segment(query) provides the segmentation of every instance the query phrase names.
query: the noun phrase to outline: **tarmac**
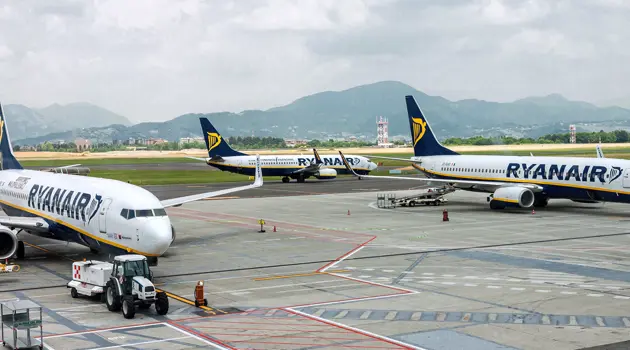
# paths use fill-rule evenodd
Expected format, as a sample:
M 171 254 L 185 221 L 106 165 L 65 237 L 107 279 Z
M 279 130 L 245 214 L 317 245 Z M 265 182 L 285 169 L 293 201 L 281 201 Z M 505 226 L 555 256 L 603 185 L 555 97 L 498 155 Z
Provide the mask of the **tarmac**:
M 138 311 L 134 320 L 125 320 L 120 313 L 109 312 L 103 303 L 85 298 L 72 299 L 65 285 L 71 277 L 71 261 L 93 257 L 85 247 L 24 235 L 27 257 L 18 273 L 4 274 L 0 279 L 0 300 L 30 299 L 44 307 L 44 344 L 47 349 L 181 349 L 204 348 L 229 349 L 525 349 L 580 349 L 630 340 L 630 230 L 627 204 L 580 204 L 562 200 L 551 201 L 549 206 L 532 212 L 520 210 L 490 211 L 484 194 L 457 191 L 446 196 L 448 202 L 442 206 L 378 208 L 376 194 L 391 191 L 400 197 L 418 189 L 415 181 L 342 179 L 338 181 L 299 184 L 265 183 L 264 187 L 239 196 L 191 203 L 167 210 L 177 231 L 177 239 L 154 269 L 156 286 L 170 294 L 170 308 L 167 316 L 158 316 L 153 309 Z M 208 307 L 196 308 L 192 303 L 194 286 L 203 279 Z M 180 195 L 188 190 L 184 186 L 173 193 L 156 188 L 159 196 Z M 232 183 L 193 189 L 200 193 Z M 264 232 L 260 232 L 259 218 L 265 220 Z M 444 209 L 448 210 L 449 221 L 443 221 Z

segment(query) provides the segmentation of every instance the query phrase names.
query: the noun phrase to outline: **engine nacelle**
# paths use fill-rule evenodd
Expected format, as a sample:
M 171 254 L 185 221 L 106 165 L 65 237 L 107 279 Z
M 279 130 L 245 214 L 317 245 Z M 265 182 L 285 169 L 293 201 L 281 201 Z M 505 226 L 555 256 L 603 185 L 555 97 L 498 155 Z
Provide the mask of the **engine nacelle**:
M 337 177 L 337 173 L 335 169 L 326 168 L 322 169 L 321 169 L 314 175 L 316 178 L 321 180 L 334 179 Z
M 523 187 L 514 186 L 510 187 L 504 187 L 497 189 L 494 193 L 490 202 L 491 209 L 499 209 L 507 207 L 512 207 L 529 208 L 533 206 L 535 199 L 534 193 L 529 189 Z
M 17 235 L 10 229 L 4 226 L 0 226 L 0 259 L 5 259 L 9 258 L 14 255 L 18 247 L 18 242 Z

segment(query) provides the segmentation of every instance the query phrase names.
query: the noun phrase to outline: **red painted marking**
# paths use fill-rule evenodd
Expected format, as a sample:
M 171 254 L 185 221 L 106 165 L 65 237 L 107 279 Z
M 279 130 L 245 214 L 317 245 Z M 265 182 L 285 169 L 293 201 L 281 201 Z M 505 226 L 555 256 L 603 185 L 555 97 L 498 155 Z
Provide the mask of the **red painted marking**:
M 190 328 L 185 326 L 169 320 L 169 321 L 166 322 L 168 323 L 174 326 L 174 327 L 182 329 L 190 333 L 200 337 L 218 345 L 220 345 L 230 349 L 236 350 L 238 348 L 235 348 L 231 346 L 226 344 L 219 340 L 204 334 L 196 331 Z
M 352 254 L 377 238 L 377 236 L 373 236 L 367 241 L 366 241 L 353 249 L 352 250 L 337 258 L 333 261 L 318 269 L 316 272 L 320 272 L 324 269 L 344 259 L 348 256 Z
M 280 331 L 276 328 L 256 328 L 248 327 L 244 328 L 230 327 L 226 327 L 220 326 L 225 323 L 221 323 L 221 325 L 213 326 L 194 326 L 194 328 L 207 329 L 235 330 L 246 330 L 269 331 Z M 305 333 L 322 333 L 320 332 L 339 334 L 347 334 L 347 331 L 332 331 L 328 330 L 324 331 L 320 330 L 306 330 L 300 329 L 300 332 Z M 305 326 L 310 327 L 315 326 L 323 328 L 330 328 L 326 325 L 293 325 L 291 326 L 301 327 Z M 277 326 L 282 324 L 272 323 L 266 323 L 266 325 L 273 326 Z M 246 324 L 251 324 L 249 323 L 243 323 Z
M 284 311 L 300 316 L 335 327 L 340 329 L 344 329 L 348 331 L 366 336 L 379 341 L 388 343 L 404 349 L 409 349 L 413 350 L 413 348 L 403 346 L 389 340 L 385 339 L 366 333 L 339 325 L 328 321 L 323 319 L 319 319 L 311 316 L 307 314 L 300 314 L 288 309 L 283 308 Z
M 372 349 L 398 349 L 400 348 L 384 347 L 366 346 L 348 345 L 344 345 L 332 343 L 333 344 L 320 344 L 314 346 L 321 347 L 335 347 L 348 348 L 357 349 L 361 348 Z M 301 346 L 312 345 L 314 344 L 307 344 L 288 342 L 273 342 L 261 341 L 245 340 L 240 341 L 232 341 L 236 343 L 261 344 L 286 345 L 296 345 Z
M 323 336 L 308 336 L 284 335 L 253 334 L 233 333 L 211 333 L 215 336 L 237 336 L 241 338 L 244 337 L 260 337 L 269 338 L 300 339 L 321 339 Z M 330 337 L 326 336 L 325 339 L 328 340 L 353 341 L 363 342 L 366 340 L 363 338 L 356 338 Z M 248 342 L 245 340 L 240 341 L 234 340 L 229 340 L 229 342 Z M 320 331 L 317 333 L 329 333 L 326 331 Z M 343 332 L 343 334 L 349 334 L 349 332 Z M 274 331 L 282 331 L 277 329 Z M 251 330 L 248 327 L 247 330 Z M 369 342 L 373 342 L 371 339 Z

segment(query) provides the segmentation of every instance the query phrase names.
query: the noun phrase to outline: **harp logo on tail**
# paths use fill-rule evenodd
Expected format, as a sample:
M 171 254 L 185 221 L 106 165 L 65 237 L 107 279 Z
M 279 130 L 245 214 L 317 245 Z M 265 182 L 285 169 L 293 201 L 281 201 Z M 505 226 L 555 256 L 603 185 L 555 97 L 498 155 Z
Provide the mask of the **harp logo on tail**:
M 217 133 L 207 132 L 208 138 L 208 151 L 210 151 L 215 148 L 219 146 L 222 140 L 222 136 Z
M 421 140 L 424 135 L 426 131 L 426 126 L 427 124 L 423 119 L 419 118 L 410 118 L 412 119 L 413 131 L 413 144 L 414 146 Z

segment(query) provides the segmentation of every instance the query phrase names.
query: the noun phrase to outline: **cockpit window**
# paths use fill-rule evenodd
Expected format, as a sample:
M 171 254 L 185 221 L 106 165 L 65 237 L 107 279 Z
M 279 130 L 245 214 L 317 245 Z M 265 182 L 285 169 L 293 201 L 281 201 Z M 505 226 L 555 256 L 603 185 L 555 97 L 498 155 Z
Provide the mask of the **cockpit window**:
M 157 209 L 135 209 L 137 210 L 129 209 L 123 209 L 120 215 L 127 219 L 133 219 L 139 217 L 143 217 L 164 216 L 168 216 L 164 208 L 159 208 Z
M 142 209 L 140 210 L 136 210 L 136 217 L 149 217 L 153 216 L 153 211 L 150 209 Z

